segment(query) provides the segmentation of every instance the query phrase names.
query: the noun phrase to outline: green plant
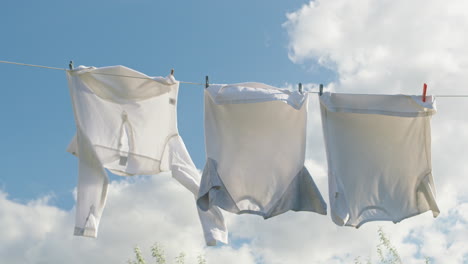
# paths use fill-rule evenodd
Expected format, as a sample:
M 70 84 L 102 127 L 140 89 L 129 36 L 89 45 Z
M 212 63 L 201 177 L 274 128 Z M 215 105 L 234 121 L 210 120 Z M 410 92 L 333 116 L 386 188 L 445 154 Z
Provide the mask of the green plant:
M 377 264 L 401 264 L 403 263 L 399 254 L 395 247 L 391 243 L 385 232 L 383 230 L 381 226 L 378 230 L 378 235 L 380 242 L 377 246 L 377 252 L 379 260 L 378 260 Z M 359 257 L 354 258 L 354 264 L 362 264 Z M 427 256 L 425 259 L 425 264 L 430 264 L 430 260 Z M 371 264 L 371 261 L 368 257 L 367 264 Z
M 387 237 L 382 228 L 383 227 L 379 227 L 378 232 L 378 234 L 380 242 L 377 247 L 377 252 L 379 256 L 380 262 L 380 263 L 385 264 L 401 264 L 402 262 L 400 257 L 396 249 L 391 245 L 390 241 Z
M 176 262 L 176 264 L 184 264 L 185 260 L 185 253 L 181 252 L 178 257 L 175 258 Z
M 385 232 L 383 231 L 382 227 L 379 227 L 378 232 L 377 230 L 380 243 L 377 246 L 377 252 L 379 260 L 378 260 L 377 264 L 401 264 L 403 263 L 399 254 L 397 250 L 391 243 Z M 166 264 L 166 258 L 165 253 L 161 245 L 156 242 L 151 248 L 152 257 L 156 260 L 156 264 Z M 134 250 L 136 260 L 128 260 L 128 264 L 146 264 L 141 251 L 139 247 L 135 247 Z M 185 253 L 181 252 L 175 259 L 175 264 L 185 264 Z M 201 254 L 197 256 L 197 264 L 208 264 L 204 256 Z M 354 264 L 363 264 L 359 256 L 354 259 Z M 425 259 L 425 264 L 430 264 L 430 260 L 427 256 Z M 372 264 L 370 258 L 367 257 L 366 264 Z
M 140 249 L 138 248 L 140 247 L 135 247 L 134 250 L 135 255 L 136 259 L 136 261 L 132 261 L 130 260 L 129 259 L 128 264 L 146 264 L 146 263 L 143 257 Z
M 157 243 L 156 243 L 151 247 L 152 257 L 156 259 L 156 263 L 159 264 L 166 264 L 166 261 L 164 251 L 162 247 Z
M 166 264 L 166 258 L 164 250 L 160 244 L 156 243 L 150 248 L 152 257 L 156 260 L 156 264 Z M 130 264 L 146 264 L 146 262 L 142 255 L 142 253 L 138 246 L 134 248 L 135 258 L 137 260 L 128 260 L 127 263 Z M 175 256 L 175 264 L 184 264 L 185 262 L 185 253 L 181 252 L 176 258 Z M 197 256 L 197 263 L 200 264 L 207 264 L 205 257 L 201 254 Z
M 361 264 L 360 257 L 359 256 L 354 259 L 354 264 Z M 371 262 L 369 258 L 368 257 L 366 264 L 371 264 Z
M 199 255 L 197 258 L 198 262 L 198 264 L 206 264 L 206 261 L 203 255 Z

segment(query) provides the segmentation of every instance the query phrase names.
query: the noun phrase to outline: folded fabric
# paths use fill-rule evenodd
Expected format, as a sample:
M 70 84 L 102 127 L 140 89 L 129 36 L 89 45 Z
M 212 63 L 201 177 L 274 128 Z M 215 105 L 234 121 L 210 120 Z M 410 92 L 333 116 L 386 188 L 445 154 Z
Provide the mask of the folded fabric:
M 320 98 L 322 121 L 327 153 L 329 180 L 329 195 L 332 219 L 338 225 L 352 226 L 357 228 L 368 221 L 386 220 L 396 222 L 432 209 L 434 218 L 440 213 L 435 200 L 435 189 L 432 175 L 431 156 L 431 135 L 430 120 L 432 115 L 436 113 L 434 97 L 427 96 L 427 102 L 423 102 L 420 96 L 394 95 L 368 95 L 324 93 Z
M 66 72 L 76 121 L 77 134 L 67 150 L 79 158 L 79 177 L 77 189 L 76 222 L 74 235 L 96 237 L 99 223 L 106 199 L 108 180 L 105 168 L 117 175 L 128 176 L 139 174 L 151 175 L 166 171 L 172 171 L 172 176 L 195 195 L 198 193 L 200 176 L 187 151 L 182 139 L 178 134 L 176 106 L 179 83 L 172 75 L 165 78 L 148 76 L 123 66 L 117 66 L 98 68 L 81 66 L 73 70 Z M 227 244 L 227 231 L 223 217 L 219 209 L 214 207 L 209 211 L 198 210 L 207 244 L 214 245 L 218 240 Z
M 210 85 L 205 91 L 205 132 L 207 159 L 203 174 L 197 204 L 203 211 L 218 206 L 232 213 L 241 214 L 246 213 L 260 215 L 266 219 L 288 211 L 308 211 L 326 214 L 326 205 L 321 195 L 304 164 L 307 114 L 307 96 L 300 93 L 276 88 L 260 83 L 243 83 L 228 85 Z

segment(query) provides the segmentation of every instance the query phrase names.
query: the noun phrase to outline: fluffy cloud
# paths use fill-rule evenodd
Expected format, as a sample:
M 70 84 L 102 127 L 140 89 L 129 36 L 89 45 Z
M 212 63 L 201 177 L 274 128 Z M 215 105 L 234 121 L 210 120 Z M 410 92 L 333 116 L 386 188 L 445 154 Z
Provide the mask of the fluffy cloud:
M 162 245 L 170 263 L 182 251 L 187 254 L 187 263 L 196 263 L 196 257 L 202 253 L 209 263 L 304 263 L 305 259 L 309 263 L 352 263 L 355 257 L 360 256 L 364 259 L 368 257 L 376 258 L 375 247 L 378 242 L 376 230 L 379 225 L 383 225 L 391 240 L 407 263 L 422 263 L 422 256 L 430 256 L 437 262 L 460 263 L 468 252 L 464 238 L 468 235 L 468 203 L 459 203 L 434 221 L 429 213 L 404 221 L 397 225 L 389 223 L 370 223 L 357 230 L 335 226 L 328 217 L 306 212 L 294 213 L 290 212 L 265 221 L 260 217 L 248 215 L 235 216 L 230 214 L 226 214 L 231 231 L 231 244 L 212 248 L 204 248 L 203 237 L 193 201 L 193 197 L 173 180 L 164 176 L 140 177 L 129 180 L 115 181 L 110 184 L 108 204 L 104 213 L 98 238 L 94 239 L 72 236 L 74 212 L 62 210 L 52 205 L 46 197 L 22 204 L 9 200 L 4 192 L 0 192 L 0 197 L 2 236 L 0 236 L 0 259 L 6 263 L 122 263 L 133 257 L 132 248 L 137 245 L 141 247 L 145 257 L 148 261 L 152 260 L 149 249 L 154 242 L 158 242 Z M 311 170 L 320 173 L 325 169 L 311 162 Z M 317 183 L 321 188 L 326 185 L 326 177 L 318 177 Z
M 321 65 L 337 72 L 339 76 L 339 88 L 357 91 L 376 90 L 381 92 L 410 91 L 419 93 L 424 81 L 439 92 L 452 92 L 463 91 L 461 85 L 468 66 L 468 40 L 465 33 L 468 27 L 468 5 L 464 0 L 430 1 L 419 0 L 407 2 L 386 0 L 382 1 L 361 0 L 353 1 L 339 0 L 323 1 L 312 1 L 295 12 L 287 14 L 288 21 L 284 24 L 290 37 L 289 54 L 291 61 L 298 63 L 315 60 Z
M 0 239 L 0 259 L 2 263 L 35 263 L 124 263 L 128 259 L 133 258 L 133 246 L 140 246 L 147 260 L 151 260 L 149 249 L 153 243 L 158 242 L 163 246 L 169 259 L 175 257 L 181 252 L 187 253 L 187 263 L 194 263 L 197 256 L 204 253 L 204 242 L 201 228 L 196 211 L 193 195 L 187 191 L 168 175 L 160 175 L 152 177 L 137 177 L 133 179 L 118 181 L 113 181 L 110 185 L 107 205 L 105 209 L 97 239 L 72 236 L 74 224 L 74 210 L 64 211 L 52 205 L 47 198 L 41 198 L 26 204 L 22 204 L 9 200 L 5 192 L 0 192 L 0 225 L 2 229 Z M 227 254 L 235 254 L 237 250 L 229 249 L 219 249 Z M 249 254 L 242 250 L 238 251 L 242 254 Z M 234 263 L 227 260 L 223 263 Z
M 148 248 L 156 241 L 161 242 L 169 258 L 177 256 L 181 250 L 187 254 L 187 260 L 194 260 L 198 254 L 205 254 L 209 263 L 302 263 L 305 258 L 311 263 L 349 263 L 357 256 L 365 257 L 375 255 L 374 248 L 377 243 L 376 230 L 377 224 L 370 224 L 358 230 L 337 227 L 326 217 L 308 213 L 290 213 L 265 221 L 255 216 L 228 216 L 231 228 L 233 245 L 204 249 L 201 232 L 190 194 L 184 194 L 184 190 L 174 182 L 167 178 L 138 178 L 134 181 L 112 182 L 110 190 L 109 199 L 98 239 L 93 239 L 71 236 L 73 224 L 73 211 L 63 211 L 49 204 L 46 199 L 39 199 L 24 205 L 11 201 L 2 193 L 0 200 L 1 207 L 0 224 L 4 227 L 0 241 L 0 259 L 8 263 L 122 263 L 132 256 L 132 247 L 138 245 L 146 252 L 145 256 L 149 260 Z M 457 206 L 444 216 L 434 221 L 429 214 L 408 220 L 398 225 L 383 224 L 402 254 L 411 260 L 418 254 L 435 257 L 436 263 L 442 260 L 455 260 L 449 263 L 462 263 L 458 261 L 467 253 L 463 238 L 467 236 L 468 224 L 468 217 L 466 213 L 468 202 Z

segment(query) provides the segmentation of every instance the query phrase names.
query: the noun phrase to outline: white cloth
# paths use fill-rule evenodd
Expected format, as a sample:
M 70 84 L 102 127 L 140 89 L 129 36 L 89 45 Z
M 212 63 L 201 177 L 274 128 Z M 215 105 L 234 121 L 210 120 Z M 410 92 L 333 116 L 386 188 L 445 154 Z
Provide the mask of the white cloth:
M 127 176 L 138 174 L 151 175 L 166 171 L 172 171 L 172 176 L 195 195 L 198 193 L 200 176 L 188 153 L 182 140 L 178 133 L 177 124 L 176 104 L 179 84 L 172 75 L 166 78 L 148 76 L 123 66 L 117 66 L 98 68 L 81 66 L 66 73 L 71 95 L 77 129 L 77 134 L 67 150 L 79 157 L 79 177 L 77 191 L 76 220 L 75 235 L 96 237 L 99 223 L 106 199 L 107 193 L 108 178 L 104 168 L 118 175 Z M 218 208 L 205 212 L 198 210 L 207 244 L 213 246 L 218 240 L 227 244 L 227 231 L 222 214 Z
M 304 165 L 307 111 L 307 96 L 259 83 L 243 83 L 228 85 L 210 85 L 205 91 L 205 132 L 207 159 L 202 178 L 198 200 L 199 207 L 204 211 L 216 206 L 237 214 L 247 213 L 259 215 L 266 219 L 290 210 L 299 211 L 311 211 L 326 215 L 326 205 L 320 193 Z
M 434 97 L 427 96 L 427 102 L 422 102 L 421 96 L 391 95 L 368 95 L 324 93 L 320 98 L 322 119 L 328 162 L 330 210 L 333 221 L 338 225 L 352 226 L 357 228 L 368 221 L 387 220 L 397 222 L 409 217 L 431 210 L 435 218 L 440 213 L 435 200 L 435 192 L 432 174 L 430 120 L 432 115 L 436 113 Z

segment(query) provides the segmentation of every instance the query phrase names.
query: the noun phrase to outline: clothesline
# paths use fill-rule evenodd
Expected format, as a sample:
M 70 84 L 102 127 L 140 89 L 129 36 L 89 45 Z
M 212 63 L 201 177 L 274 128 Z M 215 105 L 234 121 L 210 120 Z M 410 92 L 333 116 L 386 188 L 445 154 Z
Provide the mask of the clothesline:
M 60 68 L 47 66 L 31 64 L 21 63 L 17 62 L 5 61 L 0 60 L 0 63 L 18 65 L 24 66 L 41 68 L 57 70 L 68 71 L 69 69 L 64 68 Z M 96 74 L 114 76 L 130 78 L 143 79 L 154 80 L 150 78 L 125 75 L 112 74 L 102 73 L 94 73 Z M 460 94 L 458 95 L 433 95 L 436 97 L 449 97 L 453 98 L 460 97 L 468 97 L 468 95 L 464 95 Z M 192 82 L 178 81 L 181 83 L 188 84 L 205 86 L 207 84 L 201 83 Z M 319 92 L 315 92 L 309 91 L 306 93 L 317 93 Z
M 40 68 L 51 69 L 58 70 L 67 71 L 70 69 L 63 68 L 51 67 L 47 66 L 30 64 L 14 62 L 6 61 L 0 61 L 0 63 L 9 64 L 19 65 L 24 66 L 35 67 Z M 149 78 L 133 76 L 123 75 L 112 74 L 100 73 L 96 73 L 94 74 L 106 75 L 122 77 L 139 79 L 143 79 L 154 80 L 150 78 Z M 190 82 L 179 81 L 180 83 L 198 85 L 206 85 L 201 83 Z

